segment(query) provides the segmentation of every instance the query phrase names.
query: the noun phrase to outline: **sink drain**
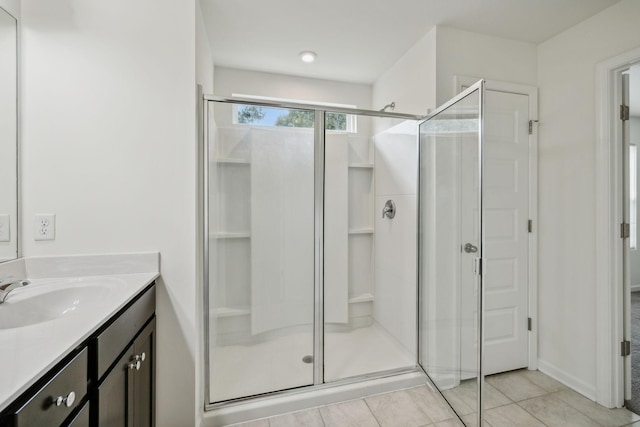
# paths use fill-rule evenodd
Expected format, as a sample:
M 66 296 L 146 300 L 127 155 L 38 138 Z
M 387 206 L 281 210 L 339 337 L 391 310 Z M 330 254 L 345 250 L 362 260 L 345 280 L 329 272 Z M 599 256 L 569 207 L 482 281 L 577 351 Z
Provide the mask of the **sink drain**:
M 308 364 L 313 363 L 313 356 L 309 355 L 307 355 L 302 358 L 302 360 L 303 362 Z

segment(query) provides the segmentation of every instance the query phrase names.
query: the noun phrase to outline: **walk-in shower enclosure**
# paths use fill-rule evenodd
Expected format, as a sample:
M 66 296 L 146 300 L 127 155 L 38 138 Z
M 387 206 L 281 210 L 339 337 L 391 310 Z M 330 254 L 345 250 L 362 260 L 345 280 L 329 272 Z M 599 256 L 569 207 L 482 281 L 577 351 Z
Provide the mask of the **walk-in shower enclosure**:
M 414 372 L 425 373 L 445 396 L 463 389 L 469 408 L 482 418 L 482 122 L 483 82 L 479 82 L 428 117 L 353 109 L 205 96 L 203 161 L 204 219 L 205 408 L 215 410 L 260 399 L 264 401 L 296 393 L 312 393 L 333 387 Z

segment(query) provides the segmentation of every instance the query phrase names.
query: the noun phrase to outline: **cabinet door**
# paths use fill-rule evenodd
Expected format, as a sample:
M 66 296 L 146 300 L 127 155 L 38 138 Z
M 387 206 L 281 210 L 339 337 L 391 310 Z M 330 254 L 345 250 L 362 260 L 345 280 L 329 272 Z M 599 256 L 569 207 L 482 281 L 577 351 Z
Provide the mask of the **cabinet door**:
M 69 423 L 67 427 L 89 427 L 90 425 L 89 419 L 90 419 L 89 403 L 87 402 L 75 417 Z
M 102 383 L 98 388 L 97 407 L 94 413 L 100 427 L 122 427 L 133 426 L 132 420 L 133 412 L 133 393 L 132 386 L 135 369 L 131 369 L 130 362 L 133 353 L 133 343 L 125 351 L 111 371 L 104 379 Z
M 133 375 L 133 390 L 135 410 L 134 411 L 134 426 L 139 427 L 153 427 L 155 424 L 155 346 L 156 342 L 155 327 L 155 317 L 151 322 L 146 326 L 134 342 L 134 352 L 141 362 L 140 367 Z
M 155 426 L 155 327 L 155 317 L 149 324 L 142 330 L 131 345 L 124 352 L 113 368 L 106 376 L 98 389 L 96 416 L 98 427 L 151 427 Z

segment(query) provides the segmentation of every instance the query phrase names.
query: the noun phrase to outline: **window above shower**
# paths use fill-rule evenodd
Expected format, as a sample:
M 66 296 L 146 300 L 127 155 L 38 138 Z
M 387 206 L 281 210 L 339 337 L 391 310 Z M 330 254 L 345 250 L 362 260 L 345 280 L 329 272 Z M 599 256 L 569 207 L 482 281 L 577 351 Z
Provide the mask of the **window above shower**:
M 242 125 L 277 127 L 308 128 L 314 128 L 314 112 L 310 110 L 295 110 L 284 108 L 234 104 L 232 116 L 233 124 Z M 327 112 L 325 129 L 329 131 L 352 133 L 357 133 L 357 116 L 352 114 Z M 354 105 L 312 102 L 305 100 L 298 100 L 258 96 L 242 94 L 233 94 L 234 97 L 262 101 L 267 101 L 279 103 L 294 103 L 302 105 L 319 105 L 340 108 L 358 108 Z

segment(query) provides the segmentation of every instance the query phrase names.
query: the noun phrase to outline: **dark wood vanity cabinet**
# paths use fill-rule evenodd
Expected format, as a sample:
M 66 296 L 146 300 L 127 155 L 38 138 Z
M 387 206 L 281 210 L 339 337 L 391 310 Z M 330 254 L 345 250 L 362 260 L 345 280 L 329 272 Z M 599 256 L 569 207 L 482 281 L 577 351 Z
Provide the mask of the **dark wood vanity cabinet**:
M 96 397 L 93 401 L 94 409 L 94 425 L 102 427 L 134 427 L 151 427 L 155 425 L 155 343 L 156 339 L 155 318 L 152 318 L 131 344 L 127 347 L 122 355 L 100 383 L 96 390 Z
M 95 356 L 91 376 L 95 382 L 91 412 L 92 425 L 103 427 L 151 427 L 155 425 L 155 347 L 156 341 L 155 302 L 155 289 L 151 288 L 138 299 L 127 311 L 96 335 L 90 344 Z
M 55 426 L 66 425 L 64 421 L 86 401 L 87 389 L 87 376 L 88 352 L 86 348 L 76 352 L 59 364 L 40 381 L 19 398 L 1 418 L 0 425 L 13 427 L 46 426 Z
M 4 410 L 0 414 L 0 427 L 155 427 L 155 370 L 156 348 L 155 287 L 153 283 L 115 315 L 109 319 L 94 333 Z

